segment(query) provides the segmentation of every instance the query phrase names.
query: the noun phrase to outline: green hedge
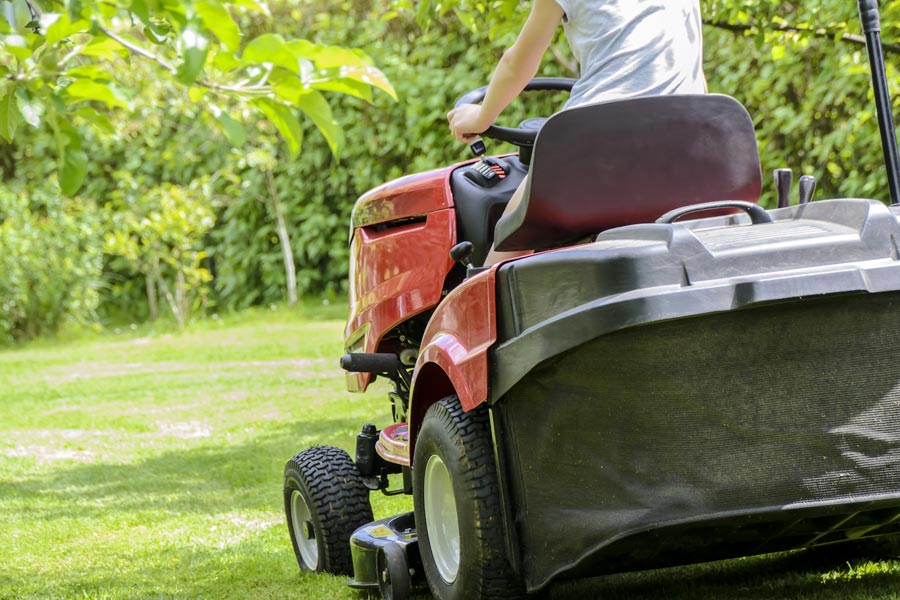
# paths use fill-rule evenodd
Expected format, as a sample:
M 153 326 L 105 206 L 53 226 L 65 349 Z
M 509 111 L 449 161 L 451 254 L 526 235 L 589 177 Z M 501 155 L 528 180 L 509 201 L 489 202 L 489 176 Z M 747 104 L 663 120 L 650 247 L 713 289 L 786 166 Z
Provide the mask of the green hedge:
M 15 191 L 0 188 L 0 317 L 0 343 L 32 338 L 54 332 L 68 319 L 92 321 L 98 304 L 102 261 L 102 219 L 95 206 L 88 201 L 63 199 L 41 187 Z

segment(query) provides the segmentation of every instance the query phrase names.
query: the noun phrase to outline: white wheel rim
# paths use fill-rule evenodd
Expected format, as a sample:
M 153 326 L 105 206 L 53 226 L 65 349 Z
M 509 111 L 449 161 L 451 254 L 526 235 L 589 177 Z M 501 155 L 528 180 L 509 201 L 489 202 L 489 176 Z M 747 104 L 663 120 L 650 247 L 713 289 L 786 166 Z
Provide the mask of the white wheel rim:
M 295 540 L 301 556 L 304 562 L 310 570 L 316 570 L 318 563 L 318 548 L 316 539 L 307 535 L 305 523 L 311 522 L 311 512 L 302 494 L 297 490 L 293 490 L 291 498 L 291 517 Z
M 456 580 L 460 563 L 460 543 L 458 514 L 450 475 L 446 466 L 439 456 L 434 455 L 429 458 L 425 468 L 424 485 L 424 505 L 429 545 L 438 571 L 445 583 L 450 584 Z

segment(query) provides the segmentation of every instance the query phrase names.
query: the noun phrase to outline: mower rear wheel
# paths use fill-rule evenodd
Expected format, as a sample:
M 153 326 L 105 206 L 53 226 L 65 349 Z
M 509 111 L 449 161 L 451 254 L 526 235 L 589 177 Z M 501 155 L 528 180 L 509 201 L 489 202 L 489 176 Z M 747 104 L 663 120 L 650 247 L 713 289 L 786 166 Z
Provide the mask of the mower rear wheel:
M 288 527 L 298 565 L 302 571 L 327 572 L 337 574 L 352 574 L 352 560 L 349 540 L 352 533 L 359 527 L 374 520 L 369 498 L 369 491 L 364 485 L 354 462 L 343 449 L 327 446 L 317 446 L 300 452 L 287 462 L 284 472 L 284 501 Z
M 523 581 L 515 575 L 507 555 L 498 480 L 487 408 L 483 406 L 467 413 L 463 411 L 456 396 L 450 396 L 430 407 L 424 418 L 417 440 L 413 464 L 414 505 L 420 552 L 427 580 L 435 597 L 441 600 L 508 599 L 525 597 Z

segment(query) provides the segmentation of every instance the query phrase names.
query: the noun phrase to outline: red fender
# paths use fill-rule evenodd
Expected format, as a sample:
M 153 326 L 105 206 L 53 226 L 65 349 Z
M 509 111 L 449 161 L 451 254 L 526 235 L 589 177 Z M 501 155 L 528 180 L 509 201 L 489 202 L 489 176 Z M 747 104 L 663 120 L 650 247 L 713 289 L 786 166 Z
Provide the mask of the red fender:
M 449 182 L 450 175 L 459 165 L 404 177 L 380 186 L 363 195 L 353 208 L 350 268 L 350 312 L 345 331 L 345 352 L 367 352 L 392 351 L 381 346 L 384 336 L 399 324 L 434 307 L 441 301 L 446 277 L 454 265 L 448 254 L 455 241 L 455 216 Z M 367 373 L 348 373 L 348 391 L 365 391 L 373 377 Z
M 470 411 L 488 399 L 488 351 L 497 339 L 496 320 L 495 267 L 471 278 L 452 291 L 437 308 L 425 332 L 413 376 L 410 405 L 410 456 L 412 456 L 415 439 L 425 413 L 432 404 L 451 393 L 457 393 L 464 411 Z

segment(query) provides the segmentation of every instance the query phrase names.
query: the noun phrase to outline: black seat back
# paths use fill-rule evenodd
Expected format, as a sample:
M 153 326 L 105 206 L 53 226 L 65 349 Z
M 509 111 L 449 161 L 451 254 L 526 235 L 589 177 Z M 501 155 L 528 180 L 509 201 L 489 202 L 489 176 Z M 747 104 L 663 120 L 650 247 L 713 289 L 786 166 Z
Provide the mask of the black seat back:
M 551 248 L 571 243 L 613 227 L 651 221 L 676 207 L 717 200 L 743 200 L 757 203 L 761 189 L 761 172 L 754 128 L 747 111 L 732 97 L 709 94 L 705 95 L 676 95 L 628 99 L 580 107 L 556 114 L 546 122 L 536 141 L 528 186 L 520 206 L 496 223 L 495 246 L 499 251 Z

